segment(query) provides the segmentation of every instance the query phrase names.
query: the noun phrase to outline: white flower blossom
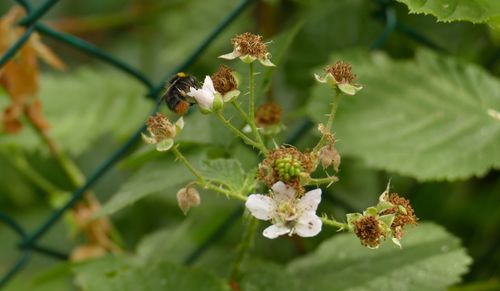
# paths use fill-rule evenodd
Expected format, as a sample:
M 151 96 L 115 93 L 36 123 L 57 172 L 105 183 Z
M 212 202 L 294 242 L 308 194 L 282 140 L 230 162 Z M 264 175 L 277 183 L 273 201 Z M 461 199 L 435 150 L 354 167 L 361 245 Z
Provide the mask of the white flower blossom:
M 204 112 L 210 112 L 217 109 L 220 109 L 222 102 L 220 94 L 216 92 L 214 87 L 213 82 L 210 76 L 206 76 L 203 84 L 201 89 L 197 89 L 193 87 L 190 87 L 190 91 L 186 95 L 193 97 L 196 101 L 200 108 Z
M 246 206 L 254 217 L 261 220 L 271 220 L 273 224 L 264 230 L 263 235 L 268 238 L 273 239 L 281 235 L 287 234 L 291 235 L 295 233 L 300 236 L 305 237 L 311 237 L 316 235 L 321 231 L 322 225 L 322 221 L 316 214 L 316 210 L 321 200 L 321 189 L 315 189 L 304 194 L 303 198 L 297 199 L 295 189 L 279 181 L 272 186 L 272 196 L 257 194 L 251 194 L 246 201 Z

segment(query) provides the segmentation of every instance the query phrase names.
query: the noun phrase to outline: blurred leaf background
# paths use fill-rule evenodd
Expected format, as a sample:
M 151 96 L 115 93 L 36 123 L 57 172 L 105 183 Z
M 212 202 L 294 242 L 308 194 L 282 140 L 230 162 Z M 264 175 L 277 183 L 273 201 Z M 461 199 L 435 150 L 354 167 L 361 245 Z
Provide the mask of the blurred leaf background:
M 487 114 L 487 109 L 500 110 L 499 52 L 494 30 L 487 25 L 464 22 L 441 23 L 431 16 L 409 14 L 406 6 L 399 3 L 389 4 L 403 28 L 398 27 L 373 51 L 385 28 L 385 12 L 378 1 L 366 0 L 269 0 L 257 1 L 221 34 L 188 71 L 200 78 L 215 71 L 220 62 L 216 57 L 231 50 L 230 39 L 235 34 L 249 31 L 264 35 L 275 58 L 281 59 L 273 74 L 269 92 L 258 96 L 260 102 L 270 98 L 282 104 L 289 133 L 278 138 L 284 142 L 306 117 L 316 122 L 323 120 L 325 91 L 313 83 L 312 74 L 321 70 L 328 62 L 344 59 L 351 63 L 365 89 L 359 96 L 343 100 L 335 126 L 342 159 L 340 182 L 324 191 L 322 209 L 341 217 L 348 212 L 358 211 L 374 203 L 390 178 L 394 190 L 410 199 L 422 223 L 422 227 L 408 230 L 411 251 L 411 235 L 425 237 L 425 230 L 438 238 L 449 235 L 440 227 L 432 228 L 426 222 L 439 224 L 459 239 L 472 261 L 468 269 L 457 270 L 453 278 L 427 286 L 417 284 L 408 289 L 388 284 L 384 290 L 439 290 L 464 280 L 452 290 L 498 290 L 500 286 L 500 122 Z M 202 205 L 185 217 L 176 205 L 175 192 L 192 178 L 171 155 L 160 155 L 141 145 L 93 187 L 101 201 L 110 201 L 103 210 L 111 214 L 126 249 L 136 253 L 129 258 L 110 258 L 75 266 L 39 255 L 7 286 L 6 290 L 71 290 L 76 285 L 86 290 L 102 290 L 100 286 L 145 280 L 145 274 L 153 274 L 149 291 L 167 287 L 156 284 L 168 275 L 181 281 L 187 271 L 181 265 L 187 261 L 200 268 L 194 280 L 207 283 L 205 290 L 225 288 L 218 277 L 226 275 L 243 227 L 237 203 L 211 193 L 202 193 Z M 237 3 L 233 1 L 167 0 L 60 1 L 43 20 L 50 26 L 81 37 L 143 71 L 153 80 L 159 80 L 192 51 Z M 89 56 L 62 44 L 44 39 L 71 67 L 66 73 L 57 73 L 47 68 L 43 71 L 40 96 L 54 137 L 88 175 L 143 123 L 154 104 L 143 96 L 147 93 L 139 82 Z M 25 229 L 32 230 L 52 211 L 49 195 L 30 180 L 14 162 L 20 158 L 54 184 L 67 191 L 73 190 L 34 133 L 25 129 L 18 135 L 0 134 L 0 210 L 14 216 Z M 355 240 L 325 230 L 320 237 L 306 240 L 284 239 L 274 241 L 258 238 L 242 280 L 242 290 L 305 290 L 302 270 L 322 272 L 321 264 L 313 259 L 329 246 L 335 249 L 361 248 Z M 180 138 L 189 158 L 195 160 L 236 157 L 245 171 L 252 169 L 260 158 L 236 141 L 215 121 L 194 111 L 186 120 L 186 130 Z M 17 257 L 16 236 L 8 229 L 0 226 L 0 271 L 5 272 Z M 69 253 L 79 239 L 71 238 L 62 220 L 43 240 L 44 244 Z M 193 253 L 228 217 L 237 217 L 224 234 L 216 234 L 214 245 L 194 260 Z M 470 262 L 461 248 L 450 261 L 424 253 L 437 262 L 419 267 L 425 272 L 436 272 L 455 261 Z M 297 139 L 298 147 L 307 148 L 314 144 L 316 133 L 314 128 Z M 331 290 L 351 290 L 360 279 L 346 274 L 346 282 Z M 128 272 L 110 276 L 100 276 L 99 266 Z M 436 45 L 430 48 L 410 36 L 407 28 Z M 389 261 L 372 266 L 397 270 L 399 265 Z M 0 14 L 4 14 L 13 3 L 1 1 Z M 318 279 L 318 290 L 328 290 L 328 281 Z M 0 91 L 0 107 L 7 106 L 9 98 Z M 154 271 L 137 267 L 156 260 Z M 289 274 L 282 271 L 291 260 L 302 255 L 306 256 L 288 265 Z M 378 256 L 372 251 L 366 251 L 366 256 Z M 314 253 L 321 241 L 328 238 L 326 242 Z M 270 281 L 260 287 L 259 280 Z M 369 272 L 370 268 L 352 272 Z

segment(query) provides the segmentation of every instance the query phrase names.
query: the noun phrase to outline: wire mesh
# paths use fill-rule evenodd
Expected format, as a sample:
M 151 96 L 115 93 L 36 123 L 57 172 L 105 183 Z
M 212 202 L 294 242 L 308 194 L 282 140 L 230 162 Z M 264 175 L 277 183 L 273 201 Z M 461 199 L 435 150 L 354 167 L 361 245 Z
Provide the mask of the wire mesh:
M 148 90 L 146 97 L 152 99 L 157 99 L 166 81 L 175 73 L 186 69 L 190 66 L 201 56 L 204 51 L 254 0 L 242 0 L 211 32 L 184 61 L 170 71 L 157 83 L 153 83 L 146 74 L 111 55 L 88 42 L 72 35 L 57 31 L 39 22 L 42 18 L 59 0 L 46 0 L 35 8 L 27 0 L 14 0 L 24 8 L 27 15 L 17 23 L 27 28 L 23 34 L 0 58 L 0 68 L 13 58 L 35 31 L 75 48 L 112 66 L 128 74 L 141 82 Z M 64 213 L 70 209 L 81 199 L 85 192 L 99 180 L 127 153 L 138 140 L 141 132 L 145 129 L 145 125 L 140 125 L 124 144 L 117 149 L 92 172 L 82 186 L 72 193 L 71 198 L 61 207 L 57 209 L 36 228 L 29 233 L 9 215 L 0 212 L 0 221 L 16 233 L 19 239 L 18 245 L 21 250 L 21 255 L 8 271 L 0 277 L 0 287 L 4 286 L 7 282 L 27 265 L 33 253 L 38 253 L 65 260 L 67 255 L 38 244 L 39 240 L 60 220 Z M 434 49 L 444 51 L 440 47 L 397 19 L 396 14 L 391 6 L 391 1 L 377 0 L 382 12 L 376 15 L 384 24 L 384 29 L 378 38 L 374 40 L 370 48 L 375 49 L 381 48 L 394 31 L 400 32 L 421 44 Z M 243 213 L 243 209 L 238 207 L 190 254 L 184 260 L 185 264 L 191 264 L 195 261 L 220 238 Z M 288 143 L 292 143 L 310 129 L 314 123 L 306 119 L 294 130 L 287 140 Z M 159 110 L 157 105 L 153 112 Z

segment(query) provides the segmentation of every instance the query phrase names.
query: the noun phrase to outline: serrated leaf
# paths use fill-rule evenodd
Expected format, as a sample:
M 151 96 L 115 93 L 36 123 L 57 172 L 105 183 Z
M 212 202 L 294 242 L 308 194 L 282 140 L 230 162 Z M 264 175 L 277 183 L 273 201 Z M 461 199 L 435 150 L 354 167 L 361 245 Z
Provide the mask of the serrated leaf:
M 396 172 L 423 180 L 447 179 L 452 180 L 484 175 L 490 168 L 500 168 L 500 121 L 493 113 L 500 111 L 500 82 L 475 65 L 461 63 L 450 57 L 443 57 L 429 51 L 418 51 L 415 61 L 393 61 L 382 53 L 366 54 L 346 54 L 342 56 L 335 56 L 332 61 L 342 59 L 352 63 L 355 72 L 359 77 L 358 82 L 366 87 L 355 96 L 343 98 L 335 121 L 334 130 L 339 141 L 338 146 L 341 153 L 361 157 L 370 166 Z M 327 87 L 319 84 L 313 88 L 313 96 L 308 108 L 309 115 L 318 122 L 325 122 L 324 114 L 329 110 L 325 104 L 331 103 L 332 93 Z
M 240 192 L 244 189 L 248 189 L 251 185 L 254 175 L 253 170 L 246 174 L 242 166 L 238 160 L 232 159 L 215 159 L 213 160 L 207 160 L 203 162 L 202 166 L 201 171 L 204 177 L 211 181 L 224 185 L 231 190 L 236 192 Z
M 449 286 L 460 281 L 460 276 L 465 273 L 471 261 L 457 239 L 445 231 L 442 227 L 428 223 L 424 223 L 408 230 L 402 242 L 404 249 L 400 249 L 386 241 L 379 249 L 373 250 L 362 247 L 356 237 L 352 234 L 341 234 L 323 242 L 315 252 L 292 262 L 288 269 L 297 278 L 309 282 L 313 290 L 329 290 L 333 291 L 342 290 L 381 290 L 388 291 L 395 290 L 399 291 L 444 290 Z
M 152 107 L 151 102 L 146 100 L 144 87 L 138 82 L 122 74 L 109 71 L 84 68 L 70 74 L 60 75 L 45 75 L 41 82 L 40 98 L 43 104 L 43 112 L 50 125 L 49 133 L 65 151 L 75 155 L 81 154 L 99 138 L 106 134 L 118 139 L 126 138 L 143 123 Z M 34 132 L 27 127 L 18 135 L 1 135 L 0 146 L 17 145 L 29 150 L 42 149 L 46 147 Z M 7 100 L 4 96 L 0 96 L 1 101 Z
M 205 290 L 216 291 L 223 290 L 228 291 L 229 289 L 223 281 L 204 271 L 196 269 L 189 268 L 166 262 L 162 262 L 142 265 L 134 261 L 127 257 L 107 257 L 102 259 L 94 261 L 73 267 L 74 272 L 76 273 L 76 282 L 84 291 L 134 291 L 139 290 L 146 291 L 169 290 Z
M 481 23 L 486 22 L 500 16 L 500 1 L 494 0 L 396 0 L 407 5 L 411 13 L 420 13 L 434 15 L 438 21 L 444 21 L 446 22 L 463 20 L 475 23 Z

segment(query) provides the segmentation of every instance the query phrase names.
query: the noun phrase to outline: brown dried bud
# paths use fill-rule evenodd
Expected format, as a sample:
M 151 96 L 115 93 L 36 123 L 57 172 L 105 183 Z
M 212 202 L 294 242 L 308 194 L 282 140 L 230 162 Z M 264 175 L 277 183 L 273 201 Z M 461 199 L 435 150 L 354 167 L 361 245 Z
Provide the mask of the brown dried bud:
M 227 66 L 221 64 L 217 72 L 212 74 L 211 78 L 213 82 L 215 90 L 223 95 L 229 92 L 237 89 L 238 83 L 236 79 L 233 74 L 234 70 Z
M 176 134 L 177 130 L 175 125 L 170 122 L 166 116 L 159 112 L 154 116 L 149 117 L 146 123 L 149 131 L 154 137 L 158 142 L 162 140 L 174 138 Z
M 319 150 L 319 153 L 318 158 L 323 168 L 328 168 L 331 164 L 335 171 L 338 171 L 341 161 L 341 157 L 339 153 L 334 146 L 330 144 L 323 147 Z
M 267 127 L 276 125 L 280 123 L 281 119 L 282 109 L 280 105 L 274 102 L 268 102 L 263 104 L 258 107 L 255 113 L 255 121 L 258 127 Z
M 232 43 L 236 51 L 242 55 L 249 55 L 254 57 L 260 59 L 266 58 L 268 54 L 267 47 L 262 41 L 262 36 L 253 34 L 248 32 L 235 36 L 232 40 Z
M 181 188 L 177 193 L 177 198 L 178 204 L 180 208 L 183 212 L 186 215 L 191 207 L 198 206 L 200 203 L 200 196 L 198 191 L 194 188 L 190 186 L 185 187 L 187 188 Z
M 354 231 L 356 235 L 360 240 L 362 245 L 366 246 L 370 248 L 376 248 L 381 244 L 381 239 L 387 237 L 376 217 L 367 215 L 369 216 L 362 216 L 357 220 L 353 222 L 354 227 Z
M 325 70 L 325 71 L 333 76 L 338 83 L 346 83 L 350 84 L 355 80 L 356 76 L 356 75 L 352 73 L 352 66 L 342 61 L 338 61 L 333 65 L 328 66 Z
M 395 214 L 394 222 L 390 225 L 393 232 L 393 236 L 398 239 L 402 238 L 404 234 L 403 227 L 407 225 L 416 225 L 418 220 L 410 203 L 410 201 L 402 197 L 395 193 L 391 193 L 386 200 L 395 206 L 382 212 L 381 215 L 391 214 Z

